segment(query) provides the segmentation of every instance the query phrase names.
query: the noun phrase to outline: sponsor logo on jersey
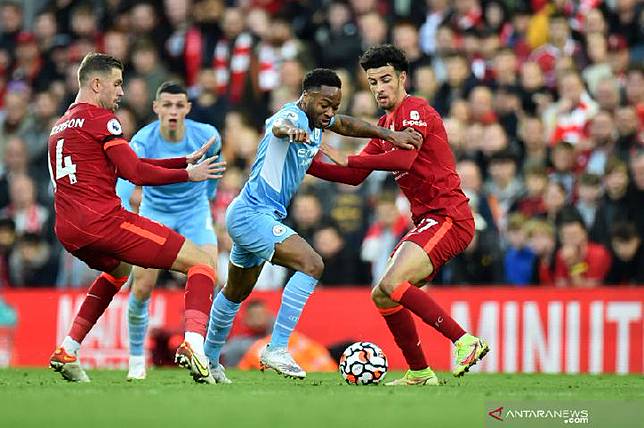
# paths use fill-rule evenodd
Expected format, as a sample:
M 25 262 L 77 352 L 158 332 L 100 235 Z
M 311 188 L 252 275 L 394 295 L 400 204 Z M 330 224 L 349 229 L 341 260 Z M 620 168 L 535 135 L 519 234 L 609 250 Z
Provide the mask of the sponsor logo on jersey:
M 120 123 L 117 119 L 113 118 L 114 119 L 110 119 L 107 123 L 107 131 L 114 135 L 121 135 L 122 133 L 122 127 Z
M 282 235 L 286 232 L 286 227 L 282 225 L 278 224 L 277 224 L 273 226 L 272 231 L 273 235 L 278 237 Z
M 302 148 L 298 149 L 297 154 L 299 161 L 300 166 L 307 168 L 311 164 L 312 160 L 318 152 L 319 148 L 315 147 L 313 148 Z
M 421 120 L 412 120 L 404 119 L 402 122 L 403 126 L 410 126 L 427 127 L 427 123 L 425 121 Z
M 85 119 L 83 118 L 72 118 L 53 127 L 49 135 L 53 135 L 63 131 L 68 128 L 78 128 L 83 127 Z
M 411 119 L 403 119 L 403 126 L 411 126 L 426 127 L 427 125 L 426 121 L 421 120 L 419 112 L 416 110 L 411 110 L 409 113 L 409 118 Z

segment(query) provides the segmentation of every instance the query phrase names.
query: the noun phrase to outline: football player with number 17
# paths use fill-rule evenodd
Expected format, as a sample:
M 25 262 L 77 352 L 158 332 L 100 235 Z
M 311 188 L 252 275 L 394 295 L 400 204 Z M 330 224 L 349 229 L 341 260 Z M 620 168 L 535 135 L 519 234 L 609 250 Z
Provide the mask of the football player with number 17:
M 460 181 L 455 169 L 455 163 L 440 116 L 424 99 L 408 95 L 405 89 L 408 67 L 408 62 L 401 50 L 390 44 L 368 49 L 361 58 L 360 63 L 367 75 L 369 86 L 379 105 L 387 113 L 380 118 L 378 125 L 393 130 L 400 130 L 411 127 L 424 137 L 422 144 L 417 150 L 399 150 L 386 140 L 372 139 L 358 155 L 347 156 L 322 143 L 321 150 L 338 165 L 321 162 L 316 157 L 307 172 L 322 179 L 356 185 L 360 183 L 374 170 L 392 171 L 399 187 L 410 202 L 414 228 L 404 236 L 391 255 L 385 272 L 373 289 L 372 298 L 390 329 L 410 368 L 403 378 L 385 384 L 391 386 L 424 385 L 439 385 L 438 379 L 426 361 L 411 313 L 415 314 L 455 344 L 454 376 L 461 376 L 490 350 L 486 341 L 469 334 L 424 291 L 418 288 L 431 280 L 441 266 L 467 248 L 474 234 L 474 220 L 466 197 L 460 187 Z

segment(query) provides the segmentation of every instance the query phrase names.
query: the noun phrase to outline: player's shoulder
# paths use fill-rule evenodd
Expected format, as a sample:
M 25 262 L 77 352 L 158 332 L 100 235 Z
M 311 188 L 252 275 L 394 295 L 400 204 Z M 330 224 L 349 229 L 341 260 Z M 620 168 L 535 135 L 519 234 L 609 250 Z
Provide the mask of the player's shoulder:
M 106 135 L 119 136 L 123 134 L 122 126 L 119 120 L 116 116 L 113 111 L 95 105 L 82 103 L 83 104 L 74 105 L 70 107 L 73 116 L 80 119 L 85 119 L 87 129 L 96 136 L 102 136 Z
M 159 133 L 160 121 L 156 120 L 144 126 L 135 133 L 132 138 L 132 141 L 137 141 L 141 143 L 148 141 L 150 141 L 152 137 L 156 135 L 160 135 Z
M 426 99 L 416 96 L 408 96 L 403 102 L 399 111 L 400 111 L 403 120 L 405 118 L 416 119 L 420 118 L 431 119 L 440 119 L 440 115 L 438 113 L 429 103 Z
M 403 105 L 406 110 L 416 109 L 419 110 L 423 110 L 428 112 L 435 113 L 435 109 L 430 105 L 428 101 L 424 98 L 416 96 L 409 96 L 403 101 Z
M 71 105 L 68 111 L 78 117 L 82 117 L 98 122 L 106 122 L 113 118 L 117 118 L 116 117 L 113 111 L 92 104 L 86 103 L 80 103 Z
M 200 122 L 190 119 L 185 119 L 186 128 L 191 130 L 191 131 L 200 135 L 208 138 L 214 134 L 220 135 L 218 129 L 214 126 L 210 124 Z
M 295 102 L 291 102 L 283 105 L 282 107 L 275 115 L 276 119 L 278 117 L 284 119 L 291 120 L 294 124 L 302 121 L 306 118 L 306 114 L 299 108 Z

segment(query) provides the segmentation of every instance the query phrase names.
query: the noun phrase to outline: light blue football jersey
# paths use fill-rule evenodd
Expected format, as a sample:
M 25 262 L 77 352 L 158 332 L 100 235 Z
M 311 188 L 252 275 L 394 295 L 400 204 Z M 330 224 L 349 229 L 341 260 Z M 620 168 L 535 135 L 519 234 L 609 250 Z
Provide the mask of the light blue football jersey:
M 259 144 L 255 161 L 252 167 L 250 177 L 241 192 L 240 196 L 247 204 L 272 213 L 281 219 L 286 217 L 288 207 L 314 157 L 317 153 L 322 140 L 322 129 L 318 128 L 311 129 L 306 114 L 294 103 L 287 103 L 276 113 L 267 120 L 263 137 Z M 287 119 L 300 129 L 308 130 L 309 138 L 309 143 L 290 143 L 288 137 L 284 138 L 275 137 L 272 132 L 273 124 L 279 119 Z
M 160 122 L 157 120 L 140 129 L 132 138 L 130 145 L 140 158 L 169 158 L 182 157 L 195 151 L 213 136 L 217 137 L 205 157 L 210 157 L 221 153 L 221 136 L 215 127 L 185 118 L 185 130 L 183 140 L 178 142 L 166 141 L 162 136 L 160 130 Z M 209 200 L 215 196 L 218 179 L 199 182 L 188 182 L 171 184 L 159 186 L 144 186 L 140 208 L 165 213 L 184 213 L 189 210 L 200 211 L 209 211 Z M 131 210 L 129 201 L 135 185 L 120 178 L 117 183 L 117 193 L 126 209 Z M 221 157 L 216 161 L 222 161 Z

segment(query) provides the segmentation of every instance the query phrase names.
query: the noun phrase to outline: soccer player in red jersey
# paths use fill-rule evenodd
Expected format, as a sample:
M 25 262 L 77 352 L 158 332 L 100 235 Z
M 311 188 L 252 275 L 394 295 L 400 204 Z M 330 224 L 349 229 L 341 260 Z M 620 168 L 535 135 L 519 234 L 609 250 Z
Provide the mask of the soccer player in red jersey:
M 427 364 L 411 314 L 415 314 L 450 340 L 456 345 L 455 376 L 461 376 L 490 350 L 485 341 L 467 333 L 425 292 L 418 288 L 432 279 L 441 266 L 466 248 L 474 235 L 474 221 L 467 199 L 460 187 L 460 180 L 455 170 L 455 163 L 440 116 L 424 99 L 408 95 L 404 87 L 409 63 L 401 50 L 391 45 L 385 45 L 368 49 L 359 61 L 366 72 L 370 89 L 386 114 L 380 118 L 378 125 L 398 131 L 410 127 L 422 135 L 424 141 L 418 149 L 402 150 L 383 140 L 372 138 L 359 155 L 347 156 L 325 145 L 321 148 L 337 165 L 327 164 L 316 158 L 307 172 L 322 179 L 356 185 L 360 183 L 374 170 L 392 171 L 400 188 L 410 202 L 414 228 L 404 236 L 392 253 L 385 272 L 372 291 L 372 298 L 390 329 L 410 368 L 403 378 L 388 382 L 387 385 L 439 385 L 438 379 Z
M 55 233 L 67 251 L 103 273 L 93 282 L 68 334 L 50 358 L 50 366 L 67 380 L 82 382 L 90 381 L 77 360 L 80 344 L 127 279 L 132 265 L 148 268 L 172 269 L 187 274 L 185 301 L 185 340 L 177 351 L 177 363 L 189 369 L 196 382 L 214 383 L 203 348 L 215 280 L 215 262 L 210 255 L 182 236 L 161 224 L 125 210 L 115 191 L 116 177 L 122 177 L 138 185 L 155 185 L 220 178 L 226 166 L 223 162 L 217 163 L 214 156 L 198 164 L 212 142 L 207 142 L 198 150 L 182 158 L 166 159 L 139 159 L 123 136 L 121 124 L 114 113 L 123 94 L 122 63 L 109 55 L 90 53 L 83 60 L 78 70 L 79 90 L 75 101 L 53 127 L 49 139 L 49 168 L 55 191 L 54 197 L 56 214 Z

